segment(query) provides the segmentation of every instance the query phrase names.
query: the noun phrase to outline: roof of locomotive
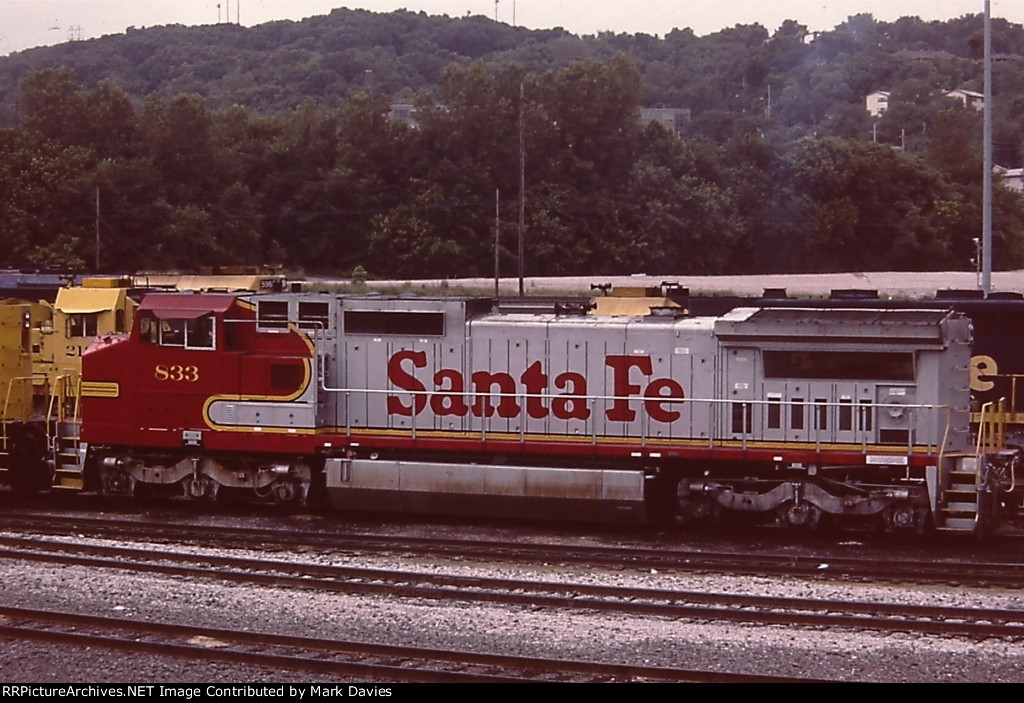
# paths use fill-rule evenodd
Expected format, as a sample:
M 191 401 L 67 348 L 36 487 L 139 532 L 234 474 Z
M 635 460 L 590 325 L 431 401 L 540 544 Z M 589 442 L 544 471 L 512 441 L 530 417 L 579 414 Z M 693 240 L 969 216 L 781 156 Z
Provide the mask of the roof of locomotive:
M 946 309 L 895 309 L 877 308 L 869 306 L 857 308 L 827 309 L 808 307 L 802 308 L 798 307 L 776 308 L 777 307 L 737 308 L 721 317 L 727 320 L 738 320 L 764 322 L 773 324 L 784 323 L 788 324 L 826 320 L 831 320 L 847 324 L 865 324 L 884 325 L 889 324 L 934 326 L 949 316 L 950 311 Z
M 738 340 L 762 337 L 766 335 L 781 339 L 828 340 L 835 341 L 858 338 L 873 338 L 896 344 L 940 344 L 950 334 L 968 335 L 969 325 L 961 324 L 964 329 L 956 333 L 946 329 L 946 321 L 954 317 L 964 321 L 963 316 L 946 309 L 884 309 L 864 307 L 835 309 L 809 308 L 738 308 L 714 320 L 715 335 L 720 338 Z
M 711 317 L 692 317 L 669 315 L 622 315 L 576 314 L 513 312 L 493 312 L 473 318 L 469 323 L 475 326 L 515 323 L 523 325 L 535 325 L 551 327 L 595 328 L 656 327 L 663 328 L 667 326 L 682 330 L 711 330 L 717 318 Z
M 139 313 L 150 312 L 160 318 L 194 318 L 211 313 L 224 312 L 237 300 L 238 296 L 233 294 L 195 293 L 153 293 L 145 296 L 139 306 Z
M 74 287 L 58 290 L 54 307 L 65 314 L 81 314 L 96 313 L 114 310 L 122 306 L 128 292 L 123 288 L 98 288 Z

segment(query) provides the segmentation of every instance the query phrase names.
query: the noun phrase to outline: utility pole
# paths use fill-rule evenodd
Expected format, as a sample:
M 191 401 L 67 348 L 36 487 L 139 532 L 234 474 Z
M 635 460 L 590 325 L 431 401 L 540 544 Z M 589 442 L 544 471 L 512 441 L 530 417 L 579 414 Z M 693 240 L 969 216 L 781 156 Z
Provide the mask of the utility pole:
M 95 266 L 94 270 L 97 274 L 100 270 L 100 256 L 101 252 L 100 245 L 100 188 L 96 186 L 95 193 Z
M 524 82 L 520 83 L 519 116 L 519 145 L 520 167 L 520 188 L 519 211 L 518 265 L 519 287 L 519 296 L 524 298 L 524 248 L 525 226 L 525 149 L 524 106 Z
M 983 187 L 982 280 L 982 289 L 987 297 L 991 291 L 991 278 L 993 261 L 992 248 L 992 185 L 993 151 L 992 141 L 993 137 L 992 116 L 993 109 L 992 100 L 992 64 L 990 0 L 984 0 L 984 7 L 984 160 Z
M 499 251 L 500 251 L 500 189 L 496 189 L 495 202 L 495 230 L 494 253 L 494 295 L 496 299 L 500 296 L 499 288 L 500 276 Z

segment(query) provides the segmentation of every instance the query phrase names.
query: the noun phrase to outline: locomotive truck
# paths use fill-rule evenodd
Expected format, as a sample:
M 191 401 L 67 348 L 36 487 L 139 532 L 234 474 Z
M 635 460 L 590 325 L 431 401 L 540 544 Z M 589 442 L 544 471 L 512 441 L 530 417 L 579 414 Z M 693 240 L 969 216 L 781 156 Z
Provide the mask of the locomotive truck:
M 1006 447 L 998 409 L 970 428 L 971 321 L 961 314 L 941 309 L 872 309 L 740 308 L 716 317 L 687 317 L 677 309 L 657 307 L 644 316 L 593 316 L 566 307 L 543 312 L 504 312 L 491 298 L 353 297 L 315 293 L 235 294 L 151 294 L 141 302 L 131 334 L 98 338 L 83 357 L 81 432 L 70 432 L 59 471 L 78 475 L 85 487 L 112 494 L 163 493 L 204 500 L 230 493 L 294 506 L 321 494 L 337 509 L 402 511 L 614 520 L 668 520 L 715 523 L 739 517 L 805 527 L 827 522 L 892 530 L 935 529 L 981 533 L 993 528 L 1011 497 L 1019 452 Z

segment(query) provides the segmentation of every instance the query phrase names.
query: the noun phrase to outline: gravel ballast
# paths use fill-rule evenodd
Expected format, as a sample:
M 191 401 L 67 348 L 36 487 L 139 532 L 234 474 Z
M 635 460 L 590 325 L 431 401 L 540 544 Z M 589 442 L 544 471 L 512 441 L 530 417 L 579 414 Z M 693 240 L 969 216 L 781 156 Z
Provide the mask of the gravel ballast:
M 898 682 L 939 681 L 1024 681 L 1024 648 L 1020 643 L 1000 640 L 973 641 L 962 638 L 770 625 L 693 621 L 581 611 L 564 611 L 364 595 L 333 594 L 103 569 L 9 561 L 0 588 L 0 600 L 4 605 L 274 633 L 542 657 L 581 659 L 616 663 L 856 681 Z M 1020 608 L 1024 595 L 1012 590 L 959 588 L 951 586 L 881 586 L 820 580 L 657 573 L 627 570 L 602 570 L 435 562 L 426 558 L 307 556 L 294 557 L 300 561 L 471 575 L 585 583 L 632 584 L 639 588 L 673 588 L 678 590 L 968 606 Z M 70 683 L 96 682 L 233 683 L 325 681 L 324 677 L 159 657 L 95 651 L 7 640 L 0 655 L 0 671 L 5 682 Z M 153 551 L 182 548 L 152 545 Z

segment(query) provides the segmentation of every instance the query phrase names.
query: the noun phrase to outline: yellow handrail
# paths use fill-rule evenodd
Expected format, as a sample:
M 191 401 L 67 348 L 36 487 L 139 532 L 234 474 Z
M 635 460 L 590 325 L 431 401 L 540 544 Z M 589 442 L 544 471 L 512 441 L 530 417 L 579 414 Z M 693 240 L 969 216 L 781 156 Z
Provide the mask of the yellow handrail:
M 12 418 L 9 412 L 12 402 L 12 396 L 16 382 L 28 382 L 30 385 L 34 379 L 30 376 L 26 377 L 12 377 L 8 382 L 3 403 L 2 409 L 0 409 L 0 448 L 4 453 L 8 452 L 9 435 L 8 430 Z M 13 420 L 26 420 L 29 418 L 23 417 L 17 417 Z
M 980 408 L 978 430 L 975 452 L 979 457 L 983 451 L 998 451 L 1006 446 L 1007 405 L 1005 396 L 997 401 L 984 403 Z

